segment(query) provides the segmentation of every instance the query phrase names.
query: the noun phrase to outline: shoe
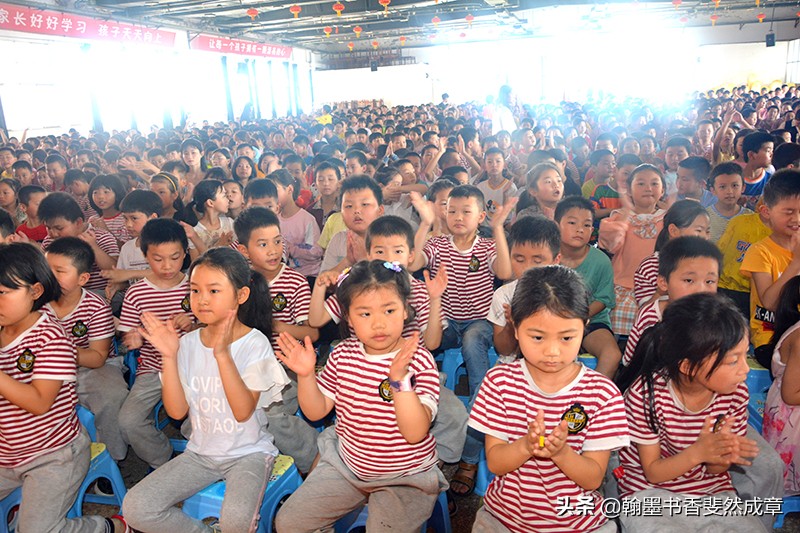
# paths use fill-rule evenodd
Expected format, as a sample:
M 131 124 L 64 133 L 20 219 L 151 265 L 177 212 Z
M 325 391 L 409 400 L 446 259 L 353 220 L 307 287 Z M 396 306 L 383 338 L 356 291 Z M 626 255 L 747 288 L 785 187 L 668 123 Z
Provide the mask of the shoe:
M 108 519 L 107 519 L 112 526 L 114 533 L 131 533 L 134 531 L 132 529 L 121 515 L 115 515 Z

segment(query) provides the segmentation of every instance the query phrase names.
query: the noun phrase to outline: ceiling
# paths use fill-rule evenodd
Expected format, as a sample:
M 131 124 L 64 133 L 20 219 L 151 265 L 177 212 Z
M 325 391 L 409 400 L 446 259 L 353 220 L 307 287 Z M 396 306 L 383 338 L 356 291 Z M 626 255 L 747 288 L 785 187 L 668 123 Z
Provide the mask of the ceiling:
M 322 53 L 346 53 L 350 42 L 356 50 L 369 50 L 376 44 L 383 49 L 399 47 L 404 36 L 404 46 L 427 46 L 446 40 L 491 41 L 498 39 L 553 35 L 560 31 L 623 31 L 631 24 L 657 24 L 669 27 L 692 26 L 711 26 L 714 14 L 716 26 L 758 24 L 758 15 L 763 13 L 765 26 L 772 21 L 800 21 L 800 0 L 788 1 L 752 0 L 719 0 L 718 6 L 711 0 L 656 0 L 645 2 L 630 0 L 607 0 L 603 3 L 581 0 L 554 1 L 548 0 L 340 0 L 343 9 L 339 17 L 333 8 L 337 0 L 301 0 L 295 3 L 246 0 L 197 1 L 193 0 L 156 1 L 146 0 L 95 0 L 82 9 L 92 9 L 117 18 L 152 25 L 174 25 L 190 30 L 296 46 Z M 363 31 L 358 38 L 353 31 L 358 25 Z M 293 5 L 300 8 L 296 17 L 290 9 Z M 470 25 L 467 19 L 468 14 L 473 18 Z

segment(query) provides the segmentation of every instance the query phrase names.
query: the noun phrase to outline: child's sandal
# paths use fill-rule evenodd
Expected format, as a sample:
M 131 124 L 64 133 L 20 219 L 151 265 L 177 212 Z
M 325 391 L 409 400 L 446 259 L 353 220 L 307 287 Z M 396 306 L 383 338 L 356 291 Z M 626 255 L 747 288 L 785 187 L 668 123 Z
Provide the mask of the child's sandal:
M 451 480 L 451 489 L 454 495 L 461 497 L 465 497 L 470 495 L 473 493 L 475 486 L 475 477 L 477 474 L 478 465 L 468 463 L 461 461 L 463 462 L 459 462 L 458 469 Z M 457 483 L 467 488 L 463 493 L 453 489 L 452 484 Z M 467 474 L 471 472 L 471 476 Z

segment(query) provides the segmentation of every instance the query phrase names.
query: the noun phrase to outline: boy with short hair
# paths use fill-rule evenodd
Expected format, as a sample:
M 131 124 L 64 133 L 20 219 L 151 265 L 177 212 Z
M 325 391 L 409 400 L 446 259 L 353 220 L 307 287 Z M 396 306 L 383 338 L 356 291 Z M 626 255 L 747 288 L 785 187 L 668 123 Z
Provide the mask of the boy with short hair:
M 65 173 L 64 183 L 66 190 L 78 203 L 84 215 L 84 219 L 88 221 L 92 217 L 97 217 L 97 211 L 91 205 L 88 195 L 90 180 L 82 170 L 74 169 L 70 169 Z
M 590 320 L 585 332 L 582 345 L 586 351 L 597 358 L 597 371 L 611 378 L 615 375 L 622 355 L 611 328 L 610 311 L 617 305 L 614 286 L 613 268 L 607 255 L 589 244 L 593 232 L 594 222 L 593 206 L 589 201 L 581 197 L 568 197 L 558 204 L 555 214 L 555 220 L 559 227 L 560 245 L 560 263 L 574 269 L 583 277 L 590 294 Z
M 627 181 L 628 177 L 635 168 L 643 163 L 638 156 L 631 154 L 623 154 L 618 158 L 612 181 L 611 179 L 607 184 L 597 185 L 590 198 L 594 207 L 594 216 L 597 220 L 608 217 L 613 210 L 623 208 L 621 197 L 622 194 L 627 194 Z
M 697 156 L 690 156 L 680 162 L 677 170 L 676 187 L 676 193 L 670 198 L 674 201 L 689 199 L 698 201 L 702 206 L 707 208 L 715 203 L 717 199 L 711 192 L 706 189 L 708 177 L 711 169 L 710 164 L 707 159 Z
M 102 295 L 107 284 L 107 280 L 102 277 L 101 270 L 113 268 L 119 255 L 119 250 L 116 238 L 110 233 L 98 228 L 92 227 L 85 221 L 80 207 L 73 197 L 63 191 L 50 194 L 43 198 L 39 206 L 38 213 L 40 219 L 47 228 L 48 235 L 42 243 L 45 252 L 53 240 L 62 237 L 78 237 L 87 242 L 92 248 L 95 258 L 95 262 L 90 273 L 90 278 L 84 287 L 89 290 Z
M 161 384 L 159 376 L 162 365 L 161 355 L 137 330 L 142 326 L 141 315 L 145 312 L 152 312 L 159 321 L 171 319 L 180 336 L 194 328 L 194 318 L 190 311 L 188 277 L 181 271 L 188 249 L 188 241 L 184 230 L 179 223 L 171 219 L 152 219 L 143 226 L 139 239 L 142 250 L 152 272 L 130 287 L 124 297 L 118 330 L 124 334 L 124 344 L 130 350 L 139 350 L 138 367 L 134 384 L 120 411 L 119 422 L 123 437 L 138 456 L 155 469 L 169 461 L 172 454 L 172 447 L 166 435 L 155 427 L 152 420 L 152 410 L 161 398 Z
M 16 232 L 23 234 L 32 242 L 42 243 L 47 236 L 47 228 L 40 220 L 38 212 L 40 204 L 47 194 L 44 188 L 38 185 L 26 185 L 21 187 L 17 194 L 20 209 L 26 216 L 25 221 L 16 228 Z
M 637 345 L 644 331 L 661 321 L 663 311 L 670 302 L 686 296 L 700 292 L 717 292 L 717 285 L 722 263 L 722 254 L 713 243 L 700 237 L 688 236 L 675 238 L 667 242 L 659 254 L 659 268 L 657 282 L 659 290 L 667 295 L 653 300 L 640 308 L 628 339 L 622 361 L 623 366 L 630 365 Z
M 0 244 L 15 242 L 17 241 L 19 237 L 15 232 L 14 221 L 10 214 L 4 210 L 0 209 Z
M 117 461 L 123 460 L 128 452 L 119 427 L 119 411 L 128 394 L 127 384 L 124 380 L 121 365 L 117 360 L 108 360 L 115 331 L 114 322 L 110 307 L 103 298 L 83 288 L 90 278 L 90 270 L 95 261 L 92 249 L 87 243 L 77 237 L 63 237 L 52 242 L 46 254 L 47 261 L 55 276 L 61 289 L 61 297 L 45 305 L 43 309 L 62 325 L 77 349 L 77 393 L 80 404 L 90 410 L 95 416 L 99 440 L 104 443 L 113 459 Z
M 798 231 L 800 223 L 800 170 L 786 169 L 775 173 L 764 188 L 763 205 L 759 208 L 772 230 L 772 234 L 750 246 L 743 258 L 740 269 L 742 274 L 751 278 L 750 297 L 750 312 L 751 342 L 756 349 L 756 357 L 759 358 L 758 348 L 770 343 L 774 320 L 774 312 L 777 306 L 780 292 L 787 281 L 800 273 L 800 241 Z M 762 365 L 769 366 L 770 360 L 763 361 L 759 359 Z
M 753 211 L 738 204 L 743 191 L 742 167 L 734 162 L 720 163 L 714 167 L 708 180 L 709 187 L 717 201 L 707 207 L 707 211 L 710 221 L 710 241 L 719 242 L 731 219 L 739 215 L 749 214 Z
M 770 179 L 771 173 L 766 169 L 771 166 L 774 146 L 774 139 L 769 133 L 756 131 L 745 136 L 742 143 L 742 150 L 743 158 L 746 164 L 743 170 L 744 190 L 742 196 L 745 200 L 745 206 L 754 209 L 759 198 L 765 189 L 765 185 Z
M 34 169 L 30 162 L 22 160 L 18 160 L 11 166 L 13 177 L 18 180 L 23 187 L 29 185 L 33 184 L 34 178 Z
M 279 212 L 278 196 L 277 187 L 272 180 L 262 179 L 258 179 L 249 181 L 244 190 L 244 196 L 245 208 L 254 207 L 264 207 L 276 214 Z
M 64 181 L 68 167 L 66 159 L 58 154 L 51 154 L 45 158 L 45 166 L 47 175 L 52 182 L 52 191 L 61 192 L 65 190 L 65 185 Z
M 587 174 L 587 179 L 581 188 L 582 195 L 587 199 L 591 197 L 597 186 L 607 184 L 613 175 L 616 167 L 616 163 L 614 155 L 610 150 L 600 149 L 591 153 L 589 160 L 591 166 Z
M 664 160 L 666 168 L 664 175 L 666 186 L 664 193 L 665 196 L 670 196 L 676 193 L 677 189 L 676 185 L 677 179 L 677 174 L 680 162 L 689 157 L 691 150 L 691 142 L 686 137 L 678 136 L 674 136 L 667 141 L 665 148 L 665 153 Z
M 488 222 L 490 223 L 495 212 L 505 204 L 508 198 L 519 195 L 516 185 L 509 179 L 505 176 L 505 158 L 503 152 L 498 148 L 491 148 L 486 151 L 484 162 L 484 166 L 486 170 L 486 179 L 477 184 L 477 188 L 482 192 L 486 203 L 485 208 L 487 215 Z

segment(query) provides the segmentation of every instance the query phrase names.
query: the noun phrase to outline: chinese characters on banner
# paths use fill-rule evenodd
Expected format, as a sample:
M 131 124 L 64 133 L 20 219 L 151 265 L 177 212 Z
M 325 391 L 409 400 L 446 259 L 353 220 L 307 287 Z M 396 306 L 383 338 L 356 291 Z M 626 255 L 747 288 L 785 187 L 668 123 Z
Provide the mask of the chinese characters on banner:
M 190 41 L 190 49 L 195 50 L 208 51 L 222 53 L 230 53 L 260 57 L 279 58 L 287 59 L 291 57 L 292 47 L 263 43 L 257 43 L 236 39 L 222 38 L 209 35 L 201 34 Z
M 0 29 L 22 32 L 118 42 L 130 42 L 159 45 L 170 47 L 174 45 L 176 33 L 168 30 L 157 30 L 135 25 L 58 12 L 24 7 L 0 2 Z

